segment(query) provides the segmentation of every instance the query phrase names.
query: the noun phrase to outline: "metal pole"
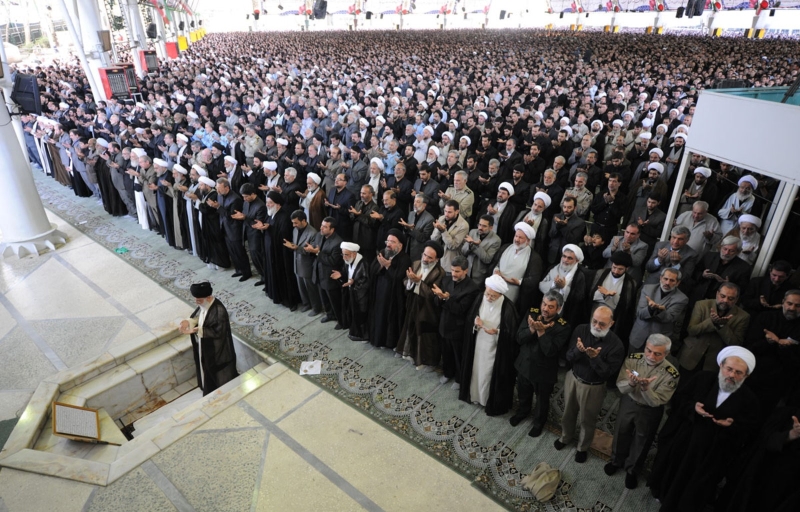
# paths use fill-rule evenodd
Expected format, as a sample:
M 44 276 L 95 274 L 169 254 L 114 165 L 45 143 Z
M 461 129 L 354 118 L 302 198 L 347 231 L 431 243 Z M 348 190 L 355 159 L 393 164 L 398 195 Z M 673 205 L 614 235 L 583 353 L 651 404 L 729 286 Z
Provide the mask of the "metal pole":
M 773 205 L 767 217 L 768 224 L 761 242 L 761 249 L 753 268 L 752 276 L 754 277 L 762 275 L 770 263 L 782 232 L 789 217 L 792 213 L 791 211 L 792 205 L 800 187 L 798 185 L 782 182 L 777 196 L 777 200 Z
M 683 156 L 675 183 L 676 183 L 666 216 L 664 227 L 662 233 L 661 240 L 667 240 L 677 213 L 680 197 L 683 192 L 683 185 L 688 174 L 689 165 L 691 159 L 690 155 L 691 151 L 687 147 L 684 151 Z

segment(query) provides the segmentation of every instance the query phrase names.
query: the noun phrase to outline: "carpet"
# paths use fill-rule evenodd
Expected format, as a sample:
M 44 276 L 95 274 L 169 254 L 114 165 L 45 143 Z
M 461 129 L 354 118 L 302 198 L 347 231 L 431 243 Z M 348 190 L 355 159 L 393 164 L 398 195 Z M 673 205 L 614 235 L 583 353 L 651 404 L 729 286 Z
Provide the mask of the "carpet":
M 309 379 L 466 477 L 501 505 L 510 510 L 561 511 L 657 510 L 659 506 L 642 484 L 632 492 L 623 488 L 624 474 L 607 477 L 601 469 L 608 457 L 597 450 L 584 465 L 573 462 L 574 448 L 557 451 L 553 447 L 563 406 L 563 370 L 551 402 L 550 421 L 544 434 L 536 439 L 526 436 L 531 424 L 530 418 L 513 429 L 507 421 L 513 412 L 499 417 L 487 417 L 482 408 L 460 401 L 449 383 L 441 385 L 438 372 L 418 372 L 410 362 L 394 357 L 394 352 L 348 340 L 345 331 L 335 331 L 332 325 L 273 304 L 251 280 L 243 283 L 230 277 L 230 271 L 212 271 L 196 257 L 169 247 L 157 234 L 143 230 L 130 218 L 113 218 L 93 199 L 76 197 L 72 191 L 36 171 L 34 175 L 44 206 L 184 301 L 194 303 L 187 289 L 192 282 L 207 279 L 212 283 L 216 297 L 224 303 L 230 313 L 234 332 L 246 343 L 297 370 L 303 360 L 322 360 L 322 373 Z M 562 470 L 562 480 L 554 498 L 546 503 L 538 502 L 520 483 L 541 460 Z M 613 391 L 608 393 L 605 404 L 598 418 L 598 429 L 607 434 L 600 444 L 608 446 L 620 394 Z M 125 247 L 127 252 L 114 250 Z

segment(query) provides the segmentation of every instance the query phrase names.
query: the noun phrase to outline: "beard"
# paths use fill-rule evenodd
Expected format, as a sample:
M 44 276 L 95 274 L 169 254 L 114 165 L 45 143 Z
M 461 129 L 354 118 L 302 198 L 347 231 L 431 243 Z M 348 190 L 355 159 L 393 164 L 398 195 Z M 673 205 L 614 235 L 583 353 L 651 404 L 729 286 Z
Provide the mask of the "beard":
M 385 256 L 385 258 L 390 259 L 397 255 L 398 253 L 398 251 L 392 250 L 387 248 L 384 250 Z
M 792 310 L 788 310 L 784 309 L 783 311 L 784 317 L 788 320 L 794 320 L 798 318 L 798 314 L 796 311 Z
M 718 375 L 718 382 L 720 390 L 724 392 L 731 393 L 735 392 L 740 388 L 744 381 L 743 380 L 738 382 L 732 379 L 728 379 L 720 372 Z
M 753 194 L 750 192 L 741 193 L 737 192 L 736 195 L 737 199 L 741 202 L 743 202 L 750 198 L 750 196 Z
M 667 286 L 666 287 L 663 285 L 659 285 L 662 292 L 667 293 L 669 293 L 674 289 Z
M 209 298 L 205 298 L 200 304 L 197 305 L 203 310 L 207 312 L 210 305 L 210 301 L 211 302 Z
M 433 263 L 427 263 L 423 261 L 421 261 L 421 268 L 428 271 L 433 267 Z
M 610 329 L 608 328 L 602 330 L 595 328 L 596 327 L 590 325 L 590 331 L 593 336 L 597 338 L 603 338 L 609 333 Z
M 717 313 L 720 316 L 726 316 L 729 311 L 730 311 L 730 307 L 726 304 L 722 304 L 717 303 L 716 305 Z
M 273 216 L 277 213 L 278 209 L 275 207 L 269 208 L 269 207 L 267 208 L 268 216 L 272 217 Z
M 559 271 L 564 273 L 568 273 L 574 268 L 576 264 L 568 265 L 561 263 L 560 262 L 559 267 Z

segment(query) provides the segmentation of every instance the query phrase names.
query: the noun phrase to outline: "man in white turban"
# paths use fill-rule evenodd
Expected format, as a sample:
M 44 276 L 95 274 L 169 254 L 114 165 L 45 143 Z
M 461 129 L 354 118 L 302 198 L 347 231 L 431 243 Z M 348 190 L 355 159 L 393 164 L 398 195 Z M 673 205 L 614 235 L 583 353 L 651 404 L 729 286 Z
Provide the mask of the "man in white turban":
M 534 228 L 525 222 L 518 222 L 514 227 L 514 234 L 512 242 L 503 250 L 499 261 L 494 270 L 494 275 L 498 276 L 505 280 L 509 288 L 505 294 L 509 300 L 516 303 L 521 301 L 525 303 L 520 305 L 520 311 L 526 310 L 532 292 L 541 275 L 543 266 L 541 258 L 536 252 L 531 249 L 531 242 L 536 238 L 536 232 Z M 524 305 L 526 309 L 522 309 Z
M 720 209 L 718 215 L 721 225 L 722 233 L 726 233 L 735 228 L 739 217 L 744 214 L 751 213 L 755 204 L 756 199 L 754 192 L 757 188 L 758 184 L 757 180 L 751 175 L 742 176 L 738 181 L 738 187 L 737 191 L 731 194 Z
M 533 200 L 528 211 L 523 211 L 519 216 L 517 222 L 524 222 L 533 227 L 538 236 L 537 239 L 532 241 L 531 246 L 540 253 L 543 248 L 536 245 L 537 240 L 540 245 L 544 240 L 544 236 L 549 230 L 549 221 L 543 216 L 543 212 L 551 205 L 552 201 L 550 197 L 546 192 L 538 191 L 533 195 Z
M 749 214 L 744 214 L 739 217 L 738 222 L 739 237 L 742 242 L 742 249 L 738 257 L 753 266 L 760 248 L 761 236 L 758 230 L 762 227 L 762 223 L 759 217 Z
M 464 401 L 484 406 L 487 415 L 494 416 L 506 413 L 511 407 L 516 374 L 514 365 L 517 348 L 516 344 L 517 314 L 513 303 L 505 295 L 509 290 L 508 282 L 496 273 L 485 280 L 485 292 L 476 299 L 467 315 L 467 321 L 474 327 L 465 334 L 460 393 L 459 398 Z
M 577 316 L 581 314 L 585 298 L 583 292 L 586 288 L 586 278 L 581 264 L 585 258 L 583 252 L 576 244 L 568 244 L 563 247 L 560 261 L 552 266 L 538 285 L 540 291 L 544 294 L 552 290 L 564 296 L 564 305 L 562 311 L 565 320 L 574 325 L 579 323 Z M 581 292 L 572 294 L 571 290 L 578 290 Z

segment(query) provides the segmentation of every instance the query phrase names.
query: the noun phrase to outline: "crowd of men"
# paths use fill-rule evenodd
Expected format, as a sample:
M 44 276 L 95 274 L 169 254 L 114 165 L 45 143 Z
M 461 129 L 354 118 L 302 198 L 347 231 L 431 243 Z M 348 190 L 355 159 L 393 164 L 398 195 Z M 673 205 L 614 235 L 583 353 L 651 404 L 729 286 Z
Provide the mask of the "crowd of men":
M 664 510 L 701 510 L 715 499 L 720 510 L 779 510 L 799 497 L 785 476 L 798 468 L 797 384 L 800 367 L 800 291 L 790 286 L 791 264 L 776 260 L 765 277 L 749 278 L 761 245 L 762 220 L 779 183 L 771 178 L 696 154 L 684 155 L 700 90 L 722 79 L 740 79 L 755 87 L 791 84 L 797 78 L 796 41 L 761 41 L 598 34 L 494 33 L 465 31 L 445 35 L 426 32 L 386 34 L 213 34 L 142 82 L 144 101 L 133 104 L 92 98 L 85 78 L 75 65 L 36 69 L 47 119 L 23 118 L 31 160 L 80 196 L 95 196 L 112 216 L 131 216 L 177 250 L 189 251 L 214 270 L 231 270 L 242 283 L 254 277 L 271 301 L 348 332 L 349 340 L 371 344 L 414 364 L 420 372 L 440 371 L 442 385 L 451 380 L 461 399 L 482 406 L 490 416 L 509 414 L 513 427 L 530 420 L 530 437 L 542 435 L 561 365 L 566 366 L 564 410 L 557 450 L 576 442 L 575 462 L 585 463 L 608 387 L 622 394 L 608 476 L 623 468 L 626 488 L 635 488 L 668 403 L 672 410 L 659 435 L 657 455 L 648 483 Z M 662 239 L 671 191 L 681 188 L 677 217 Z M 767 497 L 745 475 L 774 475 Z M 690 179 L 678 184 L 678 169 L 684 156 L 690 159 Z

